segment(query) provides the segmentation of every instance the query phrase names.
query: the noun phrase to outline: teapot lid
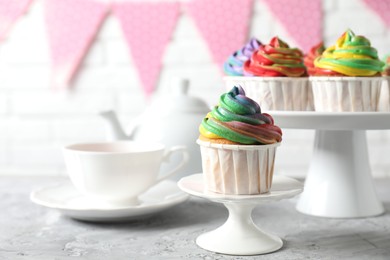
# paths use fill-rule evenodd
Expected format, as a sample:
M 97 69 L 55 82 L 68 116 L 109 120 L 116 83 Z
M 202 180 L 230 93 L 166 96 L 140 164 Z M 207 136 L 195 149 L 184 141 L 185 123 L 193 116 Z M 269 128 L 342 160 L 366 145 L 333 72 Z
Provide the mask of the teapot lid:
M 171 81 L 170 89 L 169 93 L 158 96 L 153 100 L 150 109 L 154 110 L 158 109 L 160 114 L 163 112 L 175 112 L 198 113 L 202 113 L 207 114 L 210 110 L 210 109 L 206 102 L 201 99 L 197 97 L 191 96 L 188 95 L 189 84 L 189 80 L 184 78 L 178 77 L 174 77 Z

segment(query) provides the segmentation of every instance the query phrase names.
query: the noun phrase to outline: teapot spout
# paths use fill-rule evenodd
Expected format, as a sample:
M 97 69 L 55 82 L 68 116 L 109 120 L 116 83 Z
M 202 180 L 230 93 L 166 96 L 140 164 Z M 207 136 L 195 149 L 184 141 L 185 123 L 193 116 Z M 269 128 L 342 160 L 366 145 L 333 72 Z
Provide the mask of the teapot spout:
M 107 132 L 106 133 L 107 138 L 109 141 L 122 140 L 129 139 L 132 137 L 127 136 L 124 131 L 120 123 L 116 114 L 113 110 L 109 110 L 107 111 L 103 111 L 99 113 L 101 117 L 105 120 Z

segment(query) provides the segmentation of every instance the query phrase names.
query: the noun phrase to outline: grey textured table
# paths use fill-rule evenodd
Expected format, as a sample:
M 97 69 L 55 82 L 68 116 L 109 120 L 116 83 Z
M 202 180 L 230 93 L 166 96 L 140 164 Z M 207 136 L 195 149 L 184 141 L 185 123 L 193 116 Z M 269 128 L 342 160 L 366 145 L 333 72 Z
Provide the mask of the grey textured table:
M 0 259 L 66 259 L 79 256 L 83 259 L 276 259 L 390 259 L 390 179 L 376 180 L 377 192 L 384 203 L 387 211 L 384 215 L 372 218 L 339 220 L 312 217 L 303 215 L 295 211 L 296 198 L 257 207 L 253 214 L 254 221 L 265 230 L 272 231 L 284 240 L 284 247 L 275 253 L 259 256 L 244 257 L 228 256 L 209 252 L 197 247 L 194 241 L 199 234 L 213 229 L 222 224 L 227 216 L 227 211 L 223 205 L 196 198 L 192 198 L 187 201 L 168 210 L 144 219 L 123 223 L 100 224 L 77 221 L 63 216 L 56 211 L 33 204 L 28 198 L 31 190 L 60 182 L 62 178 L 44 177 L 0 177 L 0 203 L 2 210 L 0 216 Z

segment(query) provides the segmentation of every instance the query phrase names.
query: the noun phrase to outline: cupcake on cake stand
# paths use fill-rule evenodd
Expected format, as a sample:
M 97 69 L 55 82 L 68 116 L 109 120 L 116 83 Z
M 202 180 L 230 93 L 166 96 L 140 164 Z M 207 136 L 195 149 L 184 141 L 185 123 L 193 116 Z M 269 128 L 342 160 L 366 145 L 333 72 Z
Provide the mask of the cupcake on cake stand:
M 297 210 L 303 213 L 316 216 L 338 218 L 349 218 L 377 216 L 384 212 L 384 207 L 378 198 L 373 184 L 369 161 L 369 156 L 365 130 L 378 130 L 390 128 L 389 113 L 378 112 L 378 103 L 380 99 L 382 86 L 385 80 L 380 74 L 384 63 L 378 59 L 377 51 L 366 37 L 354 34 L 351 30 L 347 30 L 337 40 L 335 44 L 325 49 L 323 53 L 314 60 L 314 75 L 309 78 L 312 89 L 315 112 L 286 112 L 279 114 L 275 113 L 275 121 L 285 128 L 312 129 L 316 130 L 313 155 L 305 183 L 305 189 L 297 205 Z
M 297 205 L 297 210 L 305 214 L 314 216 L 336 218 L 346 218 L 369 217 L 380 215 L 385 210 L 376 193 L 372 178 L 365 130 L 379 130 L 390 129 L 390 112 L 378 112 L 378 103 L 381 99 L 383 87 L 386 78 L 379 76 L 384 64 L 378 58 L 377 51 L 364 36 L 354 34 L 351 30 L 347 30 L 339 38 L 335 44 L 325 49 L 318 45 L 313 48 L 310 55 L 315 58 L 307 63 L 310 76 L 308 80 L 308 90 L 302 89 L 295 94 L 286 92 L 291 88 L 277 89 L 275 84 L 268 86 L 262 83 L 261 77 L 281 67 L 279 66 L 269 68 L 268 63 L 261 63 L 264 59 L 262 52 L 254 53 L 250 59 L 260 62 L 253 62 L 253 67 L 245 67 L 252 62 L 244 63 L 244 72 L 255 77 L 228 77 L 224 79 L 227 89 L 235 85 L 240 85 L 248 92 L 248 96 L 261 104 L 263 109 L 271 112 L 275 121 L 281 128 L 306 129 L 311 129 L 315 130 L 314 150 L 305 182 L 305 188 Z M 267 48 L 273 51 L 281 46 L 272 43 Z M 305 102 L 313 105 L 315 112 L 308 106 L 304 106 Z M 296 80 L 285 79 L 291 84 Z M 265 102 L 269 102 L 269 106 L 263 106 Z M 298 54 L 296 50 L 289 51 Z M 295 59 L 299 61 L 299 54 Z
M 299 182 L 290 178 L 282 176 L 274 176 L 271 190 L 267 193 L 256 195 L 227 195 L 206 191 L 202 174 L 195 174 L 190 176 L 182 178 L 178 184 L 179 188 L 192 195 L 218 203 L 223 203 L 229 212 L 228 218 L 224 224 L 216 229 L 200 235 L 196 240 L 197 245 L 204 249 L 214 252 L 232 255 L 251 255 L 271 253 L 280 249 L 283 245 L 283 241 L 277 236 L 266 232 L 262 230 L 254 223 L 251 215 L 254 208 L 263 204 L 284 199 L 290 198 L 302 192 L 304 186 Z
M 179 187 L 187 193 L 219 203 L 223 203 L 229 211 L 229 216 L 225 224 L 215 230 L 199 236 L 196 241 L 199 246 L 207 250 L 225 254 L 240 255 L 250 255 L 267 253 L 275 251 L 281 248 L 283 244 L 281 239 L 273 235 L 267 234 L 255 225 L 251 217 L 252 210 L 259 204 L 291 197 L 302 191 L 302 184 L 291 179 L 276 177 L 273 181 L 273 176 L 276 148 L 280 145 L 282 138 L 282 130 L 275 125 L 271 115 L 262 113 L 259 105 L 245 95 L 245 91 L 239 86 L 235 86 L 227 93 L 221 95 L 218 105 L 203 119 L 199 128 L 200 135 L 197 142 L 200 146 L 203 173 L 183 178 L 179 182 Z

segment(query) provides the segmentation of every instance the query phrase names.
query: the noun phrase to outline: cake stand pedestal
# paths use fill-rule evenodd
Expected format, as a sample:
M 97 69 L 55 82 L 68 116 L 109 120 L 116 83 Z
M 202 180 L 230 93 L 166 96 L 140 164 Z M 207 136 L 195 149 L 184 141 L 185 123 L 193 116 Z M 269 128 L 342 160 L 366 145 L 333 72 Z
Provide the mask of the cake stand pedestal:
M 314 149 L 303 192 L 297 204 L 297 210 L 305 214 L 322 217 L 341 218 L 351 218 L 377 216 L 384 212 L 384 208 L 377 196 L 373 183 L 370 167 L 365 130 L 371 130 L 390 129 L 390 113 L 384 112 L 347 112 L 337 113 L 276 111 L 272 114 L 277 125 L 283 128 L 310 129 L 315 129 Z
M 192 195 L 210 200 L 219 203 L 223 203 L 229 212 L 228 218 L 224 224 L 218 228 L 214 230 L 201 235 L 196 239 L 197 245 L 204 249 L 214 252 L 232 255 L 251 255 L 264 254 L 276 251 L 283 246 L 283 241 L 277 236 L 264 232 L 253 222 L 251 214 L 254 208 L 259 205 L 270 202 L 292 197 L 302 192 L 303 185 L 294 179 L 282 176 L 274 176 L 272 188 L 269 193 L 257 195 L 225 195 L 204 191 L 203 180 L 202 174 L 196 174 L 182 178 L 178 184 L 182 190 Z

